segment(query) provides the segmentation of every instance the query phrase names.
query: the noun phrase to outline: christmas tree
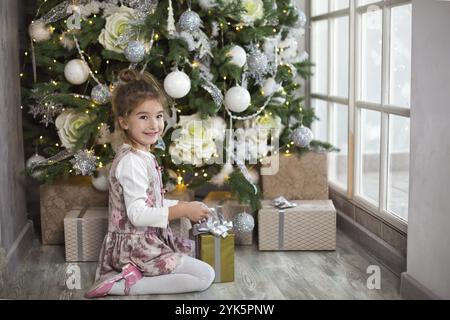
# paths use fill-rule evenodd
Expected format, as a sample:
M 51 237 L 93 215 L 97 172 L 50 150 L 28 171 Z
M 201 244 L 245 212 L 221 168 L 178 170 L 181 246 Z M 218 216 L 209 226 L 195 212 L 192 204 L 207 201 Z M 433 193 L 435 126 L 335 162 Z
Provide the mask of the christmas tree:
M 227 186 L 238 195 L 240 201 L 250 203 L 254 209 L 259 207 L 260 191 L 255 178 L 258 168 L 269 155 L 280 153 L 299 153 L 310 149 L 333 150 L 330 144 L 313 140 L 309 127 L 316 118 L 313 111 L 304 107 L 298 79 L 310 77 L 312 65 L 306 52 L 298 52 L 298 41 L 303 35 L 307 16 L 289 0 L 201 0 L 197 1 L 119 0 L 98 1 L 80 0 L 62 1 L 42 0 L 37 3 L 36 14 L 29 26 L 30 48 L 26 51 L 22 76 L 23 90 L 24 124 L 26 143 L 38 151 L 27 162 L 27 173 L 46 181 L 73 175 L 93 175 L 93 184 L 100 177 L 105 175 L 115 153 L 114 122 L 111 111 L 110 97 L 117 80 L 117 73 L 125 68 L 147 71 L 160 81 L 171 102 L 163 138 L 152 150 L 158 160 L 166 169 L 164 179 L 169 191 L 176 185 L 192 188 L 209 183 Z M 230 148 L 229 135 L 235 144 Z

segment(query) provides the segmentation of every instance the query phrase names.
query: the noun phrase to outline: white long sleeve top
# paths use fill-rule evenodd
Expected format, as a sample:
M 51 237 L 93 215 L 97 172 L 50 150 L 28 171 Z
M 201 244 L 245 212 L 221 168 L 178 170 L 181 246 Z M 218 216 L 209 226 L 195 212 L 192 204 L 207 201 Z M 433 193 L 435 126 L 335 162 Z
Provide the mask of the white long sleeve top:
M 179 200 L 163 200 L 163 205 L 161 208 L 161 178 L 159 170 L 155 167 L 156 161 L 154 157 L 150 152 L 139 150 L 138 154 L 130 152 L 122 158 L 117 166 L 115 174 L 117 179 L 122 186 L 127 215 L 131 223 L 137 227 L 153 227 L 166 228 L 168 224 L 169 207 L 177 204 Z M 146 203 L 148 195 L 147 193 L 149 186 L 153 186 L 156 200 L 154 206 L 150 207 Z

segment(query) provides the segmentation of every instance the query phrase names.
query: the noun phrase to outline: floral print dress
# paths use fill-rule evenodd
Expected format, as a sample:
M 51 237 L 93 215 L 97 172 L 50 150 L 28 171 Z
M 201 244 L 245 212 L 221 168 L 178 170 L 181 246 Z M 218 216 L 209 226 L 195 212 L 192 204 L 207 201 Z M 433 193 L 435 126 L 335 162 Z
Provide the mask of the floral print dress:
M 165 228 L 149 227 L 136 227 L 129 220 L 127 215 L 123 189 L 116 176 L 116 170 L 119 163 L 128 153 L 132 152 L 143 158 L 148 165 L 148 169 L 154 176 L 149 179 L 149 184 L 146 191 L 147 197 L 145 202 L 148 207 L 163 207 L 164 199 L 164 190 L 162 185 L 161 168 L 152 154 L 151 159 L 129 145 L 124 144 L 117 153 L 111 167 L 109 178 L 109 213 L 108 232 L 104 239 L 96 272 L 95 281 L 103 280 L 120 272 L 125 264 L 132 263 L 146 276 L 153 276 L 172 273 L 181 261 L 184 255 L 192 253 L 193 241 L 186 239 L 182 239 L 174 236 L 169 225 Z

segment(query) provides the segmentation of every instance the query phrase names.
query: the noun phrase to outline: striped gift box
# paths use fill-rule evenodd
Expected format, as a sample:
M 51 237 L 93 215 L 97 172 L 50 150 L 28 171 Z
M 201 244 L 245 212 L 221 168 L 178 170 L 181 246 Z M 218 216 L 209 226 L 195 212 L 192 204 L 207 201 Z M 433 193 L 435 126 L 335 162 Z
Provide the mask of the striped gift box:
M 65 253 L 67 262 L 74 262 L 98 261 L 100 251 L 103 240 L 107 232 L 108 224 L 108 207 L 75 207 L 69 211 L 64 219 Z

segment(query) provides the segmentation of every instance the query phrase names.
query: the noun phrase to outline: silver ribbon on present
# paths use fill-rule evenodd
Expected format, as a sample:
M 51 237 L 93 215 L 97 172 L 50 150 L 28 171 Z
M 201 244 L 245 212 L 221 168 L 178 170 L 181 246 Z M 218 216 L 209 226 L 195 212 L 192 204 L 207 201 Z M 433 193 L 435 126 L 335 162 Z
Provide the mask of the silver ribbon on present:
M 281 196 L 272 200 L 272 205 L 277 208 L 279 209 L 279 213 L 278 218 L 279 218 L 278 225 L 279 225 L 278 232 L 278 248 L 279 250 L 283 250 L 284 246 L 284 235 L 285 213 L 284 209 L 292 208 L 298 206 L 295 203 L 288 201 L 285 197 Z
M 278 208 L 279 209 L 283 209 L 295 207 L 298 205 L 294 203 L 287 200 L 285 197 L 281 196 L 272 200 L 272 205 Z
M 230 230 L 232 230 L 233 226 L 232 222 L 225 220 L 222 214 L 217 212 L 214 208 L 209 208 L 211 214 L 210 215 L 207 221 L 195 224 L 193 227 L 193 235 L 196 236 L 202 234 L 210 233 L 216 237 L 221 237 L 226 238 Z

